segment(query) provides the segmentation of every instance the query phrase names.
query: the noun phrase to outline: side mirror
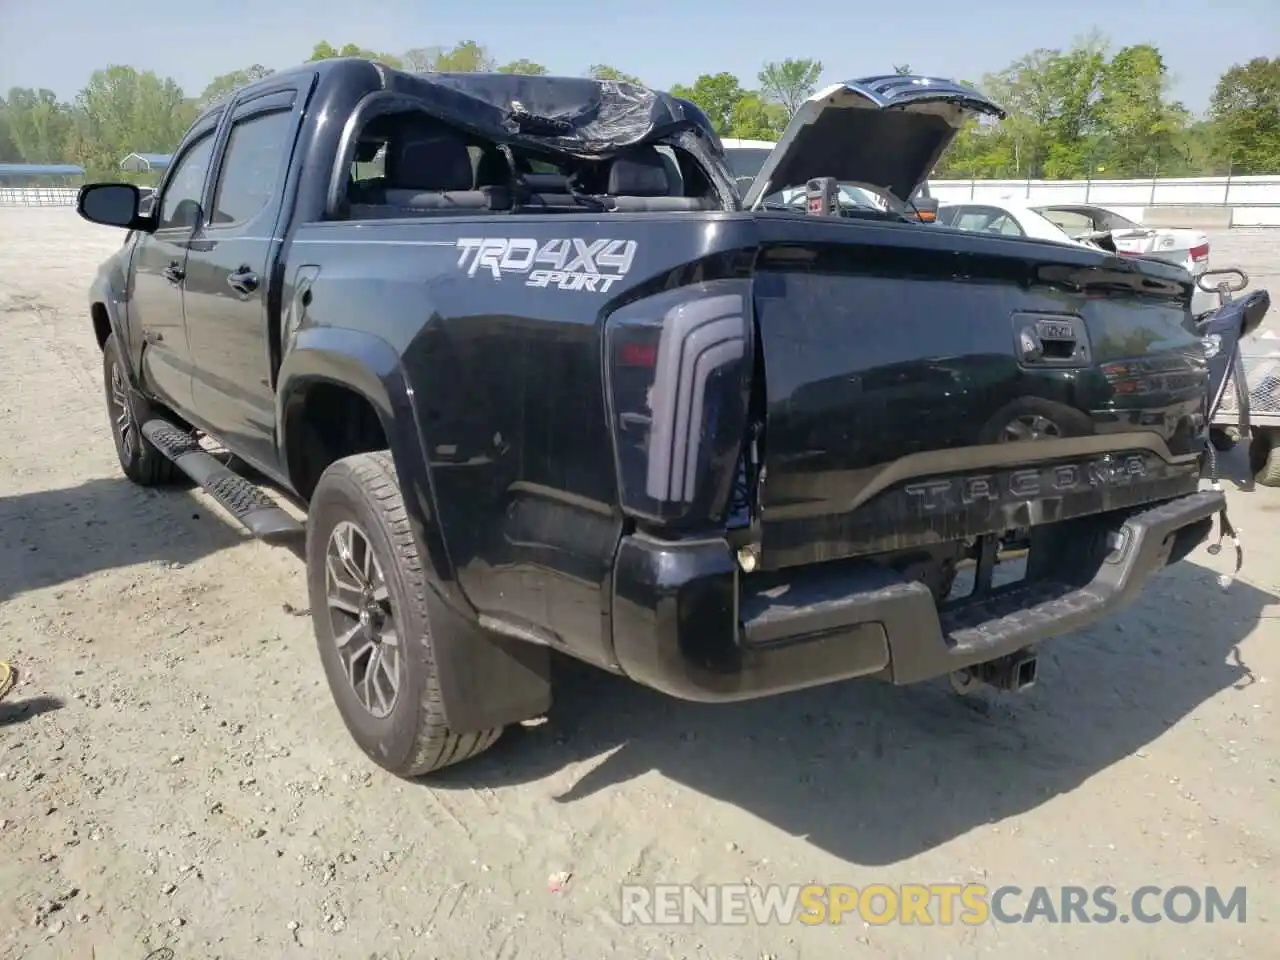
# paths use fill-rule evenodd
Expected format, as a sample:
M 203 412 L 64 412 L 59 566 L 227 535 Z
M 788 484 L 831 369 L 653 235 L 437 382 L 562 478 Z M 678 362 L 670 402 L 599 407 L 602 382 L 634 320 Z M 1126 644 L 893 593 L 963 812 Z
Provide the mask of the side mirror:
M 938 199 L 933 197 L 918 197 L 913 201 L 913 205 L 918 218 L 921 222 L 936 222 L 939 203 Z
M 133 230 L 140 228 L 139 218 L 140 192 L 138 186 L 121 183 L 97 183 L 82 186 L 78 192 L 76 203 L 77 213 L 89 222 Z

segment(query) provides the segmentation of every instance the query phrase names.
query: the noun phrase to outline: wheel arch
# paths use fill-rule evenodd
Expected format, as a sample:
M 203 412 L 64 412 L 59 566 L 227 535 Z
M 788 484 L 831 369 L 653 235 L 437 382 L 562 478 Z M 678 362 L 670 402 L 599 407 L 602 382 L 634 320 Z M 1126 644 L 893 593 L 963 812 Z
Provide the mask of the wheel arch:
M 111 317 L 105 302 L 100 299 L 94 299 L 90 307 L 90 313 L 96 342 L 100 350 L 105 349 L 105 345 L 108 338 L 113 332 Z
M 427 454 L 427 441 L 419 427 L 408 382 L 390 345 L 370 335 L 326 327 L 302 331 L 284 358 L 276 385 L 279 460 L 290 472 L 291 485 L 310 481 L 293 477 L 292 466 L 298 459 L 296 444 L 307 444 L 308 405 L 318 398 L 346 397 L 348 402 L 364 405 L 377 418 L 428 576 L 435 661 L 445 716 L 455 733 L 473 732 L 526 719 L 545 707 L 550 698 L 548 652 L 543 648 L 497 635 L 479 626 L 478 615 L 458 586 L 441 527 L 435 520 L 438 514 Z
M 376 449 L 371 443 L 382 443 L 391 453 L 400 489 L 437 585 L 447 600 L 474 614 L 457 588 L 441 527 L 434 521 L 438 513 L 427 460 L 408 386 L 392 346 L 371 335 L 330 328 L 303 330 L 285 356 L 277 378 L 276 403 L 278 455 L 295 493 L 306 500 L 327 463 L 350 454 Z M 338 445 L 329 453 L 336 454 L 318 467 L 305 456 L 309 430 L 317 414 L 332 411 L 322 404 L 351 403 L 345 413 L 364 407 L 355 417 L 356 430 L 367 423 L 358 418 L 372 415 L 380 436 Z

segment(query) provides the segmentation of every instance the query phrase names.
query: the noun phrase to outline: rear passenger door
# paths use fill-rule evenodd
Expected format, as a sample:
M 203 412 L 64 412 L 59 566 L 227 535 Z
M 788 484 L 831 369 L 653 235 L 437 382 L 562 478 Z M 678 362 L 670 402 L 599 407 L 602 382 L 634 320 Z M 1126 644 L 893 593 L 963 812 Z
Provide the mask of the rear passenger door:
M 276 465 L 275 428 L 268 302 L 272 266 L 280 242 L 282 197 L 302 114 L 304 91 L 293 87 L 261 93 L 234 106 L 217 155 L 208 213 L 203 228 L 192 241 L 186 269 L 185 316 L 192 357 L 193 420 L 242 458 L 270 473 Z

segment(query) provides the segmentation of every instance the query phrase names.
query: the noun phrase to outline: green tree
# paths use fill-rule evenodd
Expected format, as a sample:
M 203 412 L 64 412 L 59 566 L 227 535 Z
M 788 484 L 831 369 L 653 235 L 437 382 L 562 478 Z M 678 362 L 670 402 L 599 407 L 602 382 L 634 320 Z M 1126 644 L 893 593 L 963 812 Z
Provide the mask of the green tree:
M 597 80 L 610 80 L 635 84 L 641 83 L 638 77 L 623 72 L 611 66 L 603 64 L 594 64 L 587 69 L 587 76 Z
M 512 74 L 531 75 L 548 75 L 548 69 L 542 64 L 526 59 L 519 59 L 497 67 L 497 72 Z
M 994 132 L 1000 147 L 1009 153 L 1009 176 L 1036 177 L 1041 175 L 1050 150 L 1052 122 L 1056 119 L 1059 101 L 1053 82 L 1058 73 L 1054 69 L 1061 55 L 1058 50 L 1037 49 L 1021 57 L 999 72 L 985 76 L 980 88 L 1007 111 L 1008 115 Z
M 1188 123 L 1189 115 L 1182 105 L 1165 101 L 1169 79 L 1162 56 L 1154 46 L 1142 44 L 1123 48 L 1112 57 L 1101 80 L 1097 116 L 1102 135 L 1097 154 L 1111 176 L 1157 176 L 1161 171 L 1162 160 L 1176 166 L 1175 142 Z
M 1174 140 L 1174 162 L 1162 164 L 1166 176 L 1222 176 L 1231 174 L 1230 156 L 1222 149 L 1217 130 L 1212 120 L 1205 119 L 1190 123 Z
M 1066 53 L 1055 56 L 1049 64 L 1048 86 L 1054 114 L 1048 124 L 1043 174 L 1050 179 L 1069 179 L 1088 175 L 1098 136 L 1098 106 L 1102 84 L 1107 72 L 1106 41 L 1096 33 L 1078 42 Z
M 731 125 L 734 109 L 745 94 L 736 76 L 726 71 L 715 74 L 704 74 L 698 77 L 691 87 L 677 85 L 670 90 L 671 94 L 690 100 L 705 112 L 718 133 L 725 134 Z
M 495 66 L 495 62 L 484 46 L 473 40 L 465 40 L 453 47 L 440 51 L 435 57 L 429 70 L 434 72 L 453 73 L 491 72 Z
M 1220 78 L 1211 97 L 1209 112 L 1212 121 L 1218 161 L 1229 164 L 1231 171 L 1240 175 L 1280 173 L 1280 57 L 1271 58 L 1257 57 L 1245 64 L 1232 66 Z
M 431 72 L 465 73 L 494 71 L 496 62 L 485 47 L 475 40 L 465 40 L 450 48 L 440 46 L 415 48 L 406 52 L 401 59 L 405 69 L 420 73 Z M 529 61 L 517 61 L 517 63 L 529 63 Z
M 350 57 L 367 59 L 379 62 L 397 69 L 403 68 L 404 64 L 400 58 L 394 55 L 372 51 L 353 43 L 344 44 L 341 48 L 336 48 L 326 41 L 322 40 L 315 45 L 307 62 L 313 62 L 329 59 Z
M 403 68 L 408 71 L 418 73 L 429 72 L 442 48 L 436 47 L 418 47 L 406 51 L 400 58 Z
M 788 118 L 792 117 L 807 98 L 812 94 L 823 67 L 821 61 L 810 59 L 788 59 L 778 62 L 767 62 L 761 70 L 758 77 L 763 95 L 783 107 Z
M 734 105 L 729 124 L 727 136 L 740 139 L 776 141 L 785 127 L 788 119 L 784 108 L 778 104 L 765 102 L 757 92 L 751 91 L 743 94 Z
M 45 89 L 12 88 L 6 99 L 6 114 L 9 138 L 22 160 L 31 163 L 55 163 L 64 161 L 73 126 L 73 119 L 68 106 L 60 102 L 53 91 Z
M 76 98 L 75 123 L 68 153 L 93 176 L 117 174 L 119 162 L 130 152 L 168 153 L 173 150 L 194 120 L 196 108 L 173 79 L 159 77 L 152 71 L 141 72 L 130 66 L 118 65 L 95 71 L 88 84 Z
M 17 146 L 13 141 L 9 118 L 9 108 L 5 98 L 0 97 L 0 163 L 9 162 L 19 162 L 22 158 Z
M 234 93 L 242 87 L 271 75 L 274 71 L 258 63 L 248 67 L 217 76 L 207 86 L 198 99 L 198 104 L 202 109 L 218 102 Z
M 999 124 L 974 124 L 958 137 L 944 160 L 946 169 L 967 169 L 974 176 L 1077 178 L 1108 170 L 1117 162 L 1128 167 L 1140 161 L 1108 156 L 1104 146 L 1114 135 L 1114 126 L 1122 121 L 1123 105 L 1134 99 L 1123 94 L 1131 88 L 1122 80 L 1138 61 L 1150 67 L 1144 56 L 1122 51 L 1113 62 L 1107 59 L 1108 41 L 1096 31 L 1080 38 L 1066 51 L 1044 48 L 1031 51 L 1002 70 L 984 77 L 977 87 L 1006 108 L 1009 117 Z M 1159 123 L 1125 127 L 1127 136 L 1138 136 L 1148 147 L 1163 128 Z M 1179 110 L 1162 108 L 1152 113 L 1173 130 L 1181 123 Z M 1155 100 L 1143 102 L 1163 104 L 1161 84 L 1155 84 Z M 1171 153 L 1168 141 L 1152 149 Z
M 1148 44 L 1133 45 L 1111 53 L 1107 39 L 1095 30 L 1064 49 L 1036 49 L 973 84 L 1008 110 L 1006 120 L 967 123 L 938 164 L 934 176 L 1076 178 L 1086 176 L 1140 176 L 1272 172 L 1280 171 L 1280 58 L 1261 57 L 1229 68 L 1218 81 L 1207 118 L 1194 123 L 1184 107 L 1170 99 L 1168 72 L 1159 50 Z M 129 151 L 171 151 L 197 110 L 272 72 L 270 67 L 257 64 L 213 78 L 198 97 L 189 101 L 174 82 L 124 65 L 99 70 L 74 104 L 61 103 L 51 91 L 16 88 L 0 101 L 0 161 L 79 162 L 100 173 L 116 174 L 120 158 Z M 672 92 L 698 104 L 722 136 L 773 141 L 816 86 L 823 64 L 807 58 L 764 63 L 756 90 L 747 89 L 731 72 L 704 73 L 690 84 L 673 86 Z M 316 43 L 310 60 L 361 56 L 416 71 L 548 73 L 544 65 L 522 58 L 498 66 L 481 42 L 467 39 L 451 47 L 416 47 L 397 57 L 351 44 Z M 639 83 L 639 78 L 598 62 L 586 71 L 591 77 Z M 911 64 L 894 64 L 895 73 L 912 74 Z

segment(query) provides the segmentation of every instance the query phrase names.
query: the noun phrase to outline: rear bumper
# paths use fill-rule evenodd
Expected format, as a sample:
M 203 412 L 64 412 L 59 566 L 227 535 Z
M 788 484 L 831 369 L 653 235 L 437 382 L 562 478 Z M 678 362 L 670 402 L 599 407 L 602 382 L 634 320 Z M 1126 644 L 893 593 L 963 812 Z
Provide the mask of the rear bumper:
M 764 696 L 859 676 L 880 675 L 899 685 L 922 681 L 1015 652 L 1031 644 L 1091 624 L 1134 599 L 1152 575 L 1188 553 L 1208 537 L 1214 515 L 1226 505 L 1221 491 L 1202 491 L 1134 512 L 1085 518 L 1100 547 L 1091 555 L 1076 556 L 1070 565 L 968 604 L 939 611 L 928 588 L 869 560 L 842 561 L 785 570 L 765 577 L 741 577 L 723 539 L 668 544 L 639 534 L 623 539 L 615 569 L 612 601 L 614 654 L 624 673 L 636 681 L 679 698 L 700 701 L 730 701 Z

